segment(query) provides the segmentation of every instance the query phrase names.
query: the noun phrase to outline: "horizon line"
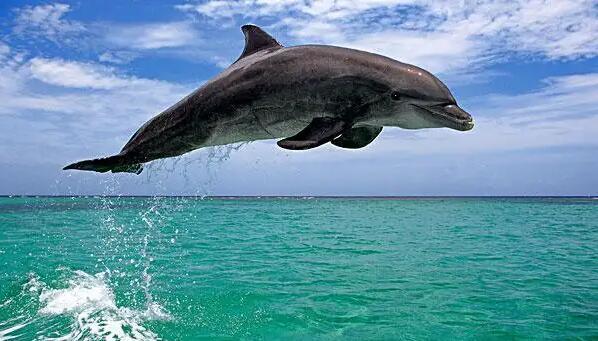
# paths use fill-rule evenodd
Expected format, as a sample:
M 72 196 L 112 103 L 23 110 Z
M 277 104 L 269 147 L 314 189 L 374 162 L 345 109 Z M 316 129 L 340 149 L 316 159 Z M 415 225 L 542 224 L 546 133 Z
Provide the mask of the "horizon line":
M 359 198 L 368 199 L 392 199 L 442 198 L 594 198 L 598 199 L 598 195 L 100 195 L 96 194 L 82 195 L 50 195 L 8 194 L 10 195 L 0 194 L 0 198 L 93 198 L 109 197 L 114 198 L 191 198 L 214 199 L 259 199 L 263 198 L 267 199 L 276 198 L 317 198 L 344 199 Z

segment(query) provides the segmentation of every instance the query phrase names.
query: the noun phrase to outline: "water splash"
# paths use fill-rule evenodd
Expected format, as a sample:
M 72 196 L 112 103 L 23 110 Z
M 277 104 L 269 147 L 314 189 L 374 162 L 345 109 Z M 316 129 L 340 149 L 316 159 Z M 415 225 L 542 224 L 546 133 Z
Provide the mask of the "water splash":
M 92 275 L 82 271 L 72 271 L 62 268 L 58 270 L 62 275 L 60 281 L 52 281 L 50 285 L 41 280 L 35 273 L 29 274 L 29 280 L 21 286 L 20 292 L 0 305 L 2 309 L 15 309 L 14 318 L 0 322 L 0 340 L 21 339 L 22 335 L 36 335 L 39 340 L 159 340 L 159 336 L 142 325 L 148 320 L 166 320 L 171 318 L 155 301 L 153 309 L 139 310 L 117 305 L 114 291 L 109 284 L 110 272 L 106 271 Z M 155 311 L 162 311 L 157 315 Z
M 16 339 L 24 328 L 34 332 L 41 339 L 64 340 L 108 339 L 129 340 L 155 340 L 159 337 L 144 325 L 146 321 L 172 319 L 171 315 L 159 302 L 152 292 L 152 275 L 161 270 L 153 263 L 157 247 L 171 250 L 179 231 L 163 230 L 169 228 L 165 222 L 169 218 L 161 213 L 177 209 L 171 201 L 166 208 L 162 198 L 155 196 L 145 201 L 141 207 L 132 207 L 138 214 L 122 215 L 123 206 L 131 205 L 130 199 L 120 196 L 123 190 L 123 184 L 128 185 L 130 175 L 109 175 L 99 177 L 103 189 L 95 210 L 98 227 L 96 231 L 97 246 L 89 251 L 97 259 L 96 270 L 74 271 L 62 269 L 70 274 L 66 279 L 48 285 L 36 275 L 32 275 L 18 296 L 20 300 L 19 307 L 28 307 L 27 312 L 16 312 L 11 319 L 0 321 L 0 340 Z M 154 162 L 147 166 L 140 184 L 151 185 L 154 192 L 167 193 L 173 191 L 166 180 L 173 176 L 181 176 L 187 189 L 192 188 L 192 194 L 204 197 L 211 193 L 221 167 L 237 151 L 248 143 L 205 148 L 198 153 Z M 90 183 L 90 177 L 78 177 L 70 172 L 61 174 L 52 188 L 55 194 L 68 194 L 73 195 Z M 1 302 L 0 309 L 10 306 L 15 302 Z M 65 329 L 60 321 L 66 319 L 72 322 Z
M 161 219 L 162 215 L 158 210 L 158 203 L 160 199 L 159 197 L 153 197 L 154 203 L 147 211 L 140 214 L 141 218 L 148 228 L 143 238 L 143 245 L 140 254 L 143 265 L 142 274 L 142 281 L 141 286 L 145 298 L 147 313 L 160 318 L 169 316 L 167 312 L 155 301 L 151 292 L 151 286 L 152 276 L 150 273 L 150 267 L 153 259 L 149 254 L 149 238 L 158 234 L 155 223 L 157 219 Z
M 72 331 L 56 340 L 82 340 L 92 338 L 127 340 L 157 340 L 158 336 L 141 325 L 143 321 L 156 318 L 167 319 L 169 315 L 157 316 L 146 311 L 140 311 L 117 306 L 114 293 L 108 283 L 109 272 L 103 272 L 93 275 L 88 274 L 82 271 L 74 271 L 73 277 L 68 280 L 68 287 L 61 289 L 48 288 L 44 283 L 39 296 L 39 300 L 42 306 L 38 313 L 51 317 L 60 315 L 73 317 Z
M 38 313 L 49 315 L 55 315 L 79 313 L 91 309 L 95 310 L 116 309 L 113 294 L 110 288 L 104 282 L 107 273 L 103 272 L 93 276 L 89 275 L 82 271 L 74 271 L 75 276 L 68 281 L 68 287 L 64 289 L 50 289 L 43 287 L 40 294 L 39 299 L 43 305 Z
M 144 177 L 140 184 L 152 184 L 160 192 L 169 192 L 169 188 L 163 187 L 167 180 L 174 175 L 183 177 L 185 190 L 194 189 L 191 193 L 203 198 L 208 195 L 213 191 L 213 187 L 218 178 L 218 173 L 221 167 L 234 153 L 249 144 L 250 142 L 239 143 L 220 146 L 207 147 L 195 152 L 172 158 L 156 160 L 145 166 Z M 194 168 L 200 170 L 200 174 L 194 175 Z
M 121 190 L 121 186 L 117 177 L 108 177 L 103 180 L 104 195 L 100 197 L 97 212 L 99 224 L 97 248 L 93 251 L 97 258 L 96 268 L 103 270 L 102 274 L 110 274 L 102 279 L 105 287 L 95 286 L 95 290 L 101 289 L 105 292 L 96 291 L 90 292 L 84 288 L 78 288 L 78 292 L 92 299 L 94 294 L 99 294 L 103 297 L 108 297 L 107 291 L 113 296 L 104 302 L 115 302 L 113 288 L 117 289 L 122 301 L 126 301 L 129 308 L 117 308 L 113 306 L 103 307 L 110 311 L 118 311 L 121 317 L 128 318 L 132 316 L 136 319 L 141 316 L 145 319 L 156 320 L 171 319 L 170 313 L 152 296 L 152 266 L 154 272 L 159 270 L 152 265 L 153 259 L 151 251 L 155 241 L 161 241 L 161 234 L 160 228 L 164 226 L 163 219 L 159 209 L 162 204 L 160 197 L 153 197 L 144 202 L 118 196 Z M 98 313 L 94 310 L 91 315 L 86 312 L 76 315 L 87 320 L 97 317 L 101 319 L 112 318 L 104 312 Z M 133 320 L 138 323 L 136 335 L 132 330 L 128 332 L 146 339 L 154 335 L 146 334 L 141 328 L 141 321 Z M 124 326 L 131 321 L 125 320 L 112 323 L 118 329 Z M 135 215 L 122 215 L 122 209 L 130 209 L 139 212 Z M 85 330 L 86 333 L 91 333 L 95 330 Z

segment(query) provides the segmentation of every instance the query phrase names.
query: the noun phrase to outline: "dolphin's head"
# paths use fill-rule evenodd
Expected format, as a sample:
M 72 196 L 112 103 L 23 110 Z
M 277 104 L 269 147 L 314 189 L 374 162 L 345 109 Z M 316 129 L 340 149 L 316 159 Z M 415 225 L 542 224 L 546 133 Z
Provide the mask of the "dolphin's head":
M 392 125 L 407 129 L 446 127 L 461 131 L 467 131 L 472 129 L 474 125 L 473 117 L 458 106 L 455 99 L 446 86 L 436 77 L 430 73 L 416 66 L 393 61 L 386 65 L 384 77 L 386 88 L 381 101 L 377 107 L 385 117 L 384 121 Z

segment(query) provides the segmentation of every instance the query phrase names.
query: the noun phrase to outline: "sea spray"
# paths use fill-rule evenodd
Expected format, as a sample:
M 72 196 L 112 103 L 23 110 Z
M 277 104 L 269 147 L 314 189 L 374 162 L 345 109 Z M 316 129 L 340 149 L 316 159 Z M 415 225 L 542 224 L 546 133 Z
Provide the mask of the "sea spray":
M 143 238 L 143 245 L 140 254 L 140 261 L 142 264 L 142 280 L 141 285 L 145 298 L 146 310 L 146 314 L 162 319 L 167 319 L 171 317 L 158 302 L 155 301 L 151 292 L 151 288 L 152 276 L 150 272 L 150 268 L 153 258 L 149 253 L 149 242 L 150 238 L 161 234 L 156 228 L 156 221 L 161 223 L 162 216 L 158 209 L 160 197 L 154 197 L 152 200 L 153 202 L 150 208 L 144 212 L 140 213 L 140 217 L 147 227 L 146 233 Z
M 154 340 L 158 339 L 156 335 L 142 326 L 142 322 L 147 319 L 144 312 L 124 307 L 118 307 L 113 290 L 109 284 L 109 272 L 103 272 L 91 275 L 82 271 L 68 272 L 69 277 L 66 288 L 50 288 L 44 283 L 39 295 L 41 306 L 38 314 L 48 319 L 55 317 L 64 316 L 72 317 L 73 321 L 69 333 L 60 336 L 61 340 L 113 339 L 124 340 Z
M 173 189 L 163 186 L 167 181 L 174 176 L 181 176 L 183 180 L 183 192 L 201 197 L 206 197 L 212 193 L 214 185 L 218 178 L 218 173 L 225 162 L 230 159 L 234 152 L 239 151 L 250 142 L 243 142 L 241 143 L 232 144 L 221 146 L 216 146 L 204 148 L 198 151 L 167 159 L 162 159 L 151 162 L 145 168 L 140 184 L 147 185 L 151 185 L 155 189 L 157 193 L 172 193 Z
M 122 339 L 124 338 L 115 331 L 124 328 L 136 339 L 152 339 L 155 335 L 141 325 L 145 320 L 163 320 L 170 319 L 168 312 L 153 298 L 151 285 L 152 271 L 161 271 L 157 269 L 151 269 L 152 265 L 151 247 L 161 242 L 162 236 L 160 230 L 162 226 L 161 215 L 159 211 L 161 197 L 155 197 L 139 202 L 127 197 L 118 196 L 121 191 L 121 185 L 117 177 L 110 176 L 102 180 L 104 192 L 99 198 L 99 203 L 96 211 L 98 224 L 96 249 L 91 251 L 97 258 L 97 269 L 102 271 L 101 286 L 94 286 L 95 289 L 109 292 L 111 306 L 89 311 L 85 310 L 75 317 L 80 326 L 73 331 L 79 335 L 93 334 L 97 332 L 107 332 L 92 326 L 87 328 L 85 322 L 97 317 L 103 321 L 110 320 L 114 329 L 111 333 Z M 130 210 L 131 214 L 121 214 L 123 210 Z M 87 284 L 91 283 L 91 278 L 87 276 Z M 114 313 L 123 315 L 119 319 Z M 94 308 L 102 308 L 95 304 Z M 131 317 L 135 321 L 128 321 Z
M 93 275 L 80 270 L 73 271 L 65 267 L 61 267 L 55 270 L 57 277 L 46 282 L 37 273 L 30 273 L 26 282 L 16 289 L 19 291 L 0 303 L 0 340 L 22 340 L 34 338 L 25 335 L 36 335 L 35 339 L 47 340 L 156 340 L 161 338 L 144 326 L 144 322 L 152 320 L 161 320 L 168 317 L 150 314 L 146 311 L 118 305 L 114 291 L 110 283 L 110 274 L 107 270 Z

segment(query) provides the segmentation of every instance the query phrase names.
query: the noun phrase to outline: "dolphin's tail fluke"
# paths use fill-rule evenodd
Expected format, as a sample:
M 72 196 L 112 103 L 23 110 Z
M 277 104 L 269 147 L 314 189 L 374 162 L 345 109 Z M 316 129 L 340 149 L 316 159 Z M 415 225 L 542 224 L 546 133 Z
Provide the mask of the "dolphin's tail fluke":
M 81 161 L 65 166 L 63 170 L 75 169 L 77 170 L 94 171 L 104 173 L 110 171 L 113 173 L 118 173 L 123 172 L 139 174 L 143 171 L 143 165 L 138 163 L 128 163 L 125 155 L 118 154 L 110 157 Z

